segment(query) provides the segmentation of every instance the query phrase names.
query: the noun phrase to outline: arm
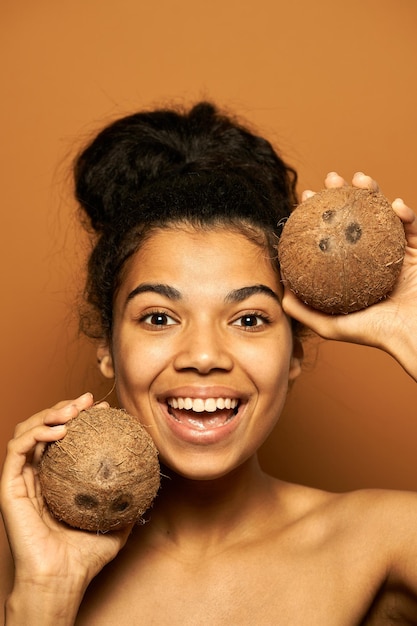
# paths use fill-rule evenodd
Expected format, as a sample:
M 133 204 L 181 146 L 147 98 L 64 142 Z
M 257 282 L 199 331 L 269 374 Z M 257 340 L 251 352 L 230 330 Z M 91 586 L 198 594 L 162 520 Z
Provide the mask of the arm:
M 3 581 L 3 595 L 8 595 L 5 605 L 5 625 L 12 626 L 26 624 L 33 626 L 68 626 L 74 624 L 78 609 L 88 584 L 107 562 L 113 559 L 127 540 L 130 529 L 118 532 L 101 535 L 74 530 L 56 521 L 45 508 L 37 479 L 36 468 L 45 443 L 63 438 L 65 434 L 65 423 L 94 402 L 90 393 L 72 402 L 60 404 L 53 408 L 37 414 L 17 426 L 14 437 L 9 444 L 1 479 L 1 510 L 14 564 L 13 581 Z M 1 559 L 0 568 L 6 568 L 6 559 Z
M 393 208 L 403 223 L 407 241 L 407 246 L 402 271 L 394 291 L 384 300 L 366 309 L 348 315 L 332 316 L 318 312 L 303 304 L 290 290 L 286 288 L 283 305 L 287 314 L 297 319 L 324 338 L 372 346 L 384 350 L 397 360 L 406 372 L 417 381 L 417 215 L 398 198 L 393 203 Z M 353 184 L 359 187 L 377 189 L 377 183 L 359 172 L 353 179 Z M 327 176 L 326 187 L 336 187 L 344 184 L 343 179 L 333 172 Z M 305 192 L 304 198 L 309 196 L 313 192 Z

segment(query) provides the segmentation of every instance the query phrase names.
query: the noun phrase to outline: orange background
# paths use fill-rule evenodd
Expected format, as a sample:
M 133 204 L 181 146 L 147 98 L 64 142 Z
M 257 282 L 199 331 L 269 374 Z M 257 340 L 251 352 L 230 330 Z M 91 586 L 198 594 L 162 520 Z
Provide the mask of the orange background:
M 300 171 L 300 188 L 320 189 L 325 172 L 335 169 L 348 178 L 358 169 L 373 174 L 390 199 L 400 195 L 412 206 L 417 207 L 415 148 L 417 144 L 417 3 L 413 0 L 291 0 L 213 0 L 204 3 L 197 0 L 34 0 L 2 0 L 0 14 L 2 75 L 1 120 L 1 353 L 2 415 L 0 424 L 1 454 L 16 422 L 60 399 L 74 397 L 89 388 L 100 398 L 109 388 L 96 371 L 94 348 L 84 339 L 77 338 L 77 311 L 75 302 L 81 283 L 81 264 L 87 248 L 74 216 L 69 169 L 74 153 L 92 132 L 116 117 L 146 106 L 211 98 L 243 115 L 278 145 L 283 155 Z M 291 392 L 286 411 L 262 454 L 263 464 L 274 473 L 288 479 L 335 490 L 366 486 L 416 488 L 417 388 L 396 363 L 379 351 L 355 346 L 322 342 L 308 353 L 306 372 Z

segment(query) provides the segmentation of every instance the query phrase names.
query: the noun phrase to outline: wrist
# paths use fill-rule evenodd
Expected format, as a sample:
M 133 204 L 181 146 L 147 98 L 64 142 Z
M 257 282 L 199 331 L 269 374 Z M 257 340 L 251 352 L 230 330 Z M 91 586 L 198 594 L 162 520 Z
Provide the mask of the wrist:
M 64 584 L 61 579 L 60 584 L 16 584 L 7 599 L 5 605 L 5 626 L 73 626 L 85 589 L 80 585 L 66 581 Z
M 409 327 L 408 320 L 404 319 L 398 319 L 391 329 L 391 332 L 385 332 L 380 342 L 377 346 L 392 356 L 413 379 L 417 382 L 417 340 L 414 329 Z

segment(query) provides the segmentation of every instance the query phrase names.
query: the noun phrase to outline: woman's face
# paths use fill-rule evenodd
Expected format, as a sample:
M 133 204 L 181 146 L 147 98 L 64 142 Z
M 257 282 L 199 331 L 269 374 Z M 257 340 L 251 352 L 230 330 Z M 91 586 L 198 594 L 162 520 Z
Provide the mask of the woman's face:
M 147 426 L 159 450 L 162 462 L 183 476 L 196 479 L 214 479 L 226 474 L 256 453 L 278 419 L 286 396 L 288 382 L 299 374 L 300 362 L 292 353 L 292 337 L 289 322 L 281 308 L 281 285 L 266 252 L 241 234 L 220 228 L 215 230 L 170 229 L 157 231 L 129 261 L 115 303 L 113 337 L 107 358 L 103 359 L 102 371 L 109 376 L 114 372 L 120 404 Z

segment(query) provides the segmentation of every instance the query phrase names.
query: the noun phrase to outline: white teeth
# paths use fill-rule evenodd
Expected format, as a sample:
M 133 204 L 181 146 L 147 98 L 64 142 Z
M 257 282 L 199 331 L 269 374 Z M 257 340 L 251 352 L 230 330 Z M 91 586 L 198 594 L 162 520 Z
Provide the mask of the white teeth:
M 205 411 L 210 412 L 214 412 L 216 409 L 217 408 L 215 399 L 213 398 L 209 398 L 204 402 Z
M 193 407 L 192 407 L 195 412 L 204 412 L 205 408 L 205 401 L 202 399 L 194 399 L 192 405 L 193 403 Z
M 205 399 L 201 398 L 180 397 L 176 398 L 168 398 L 168 405 L 174 409 L 180 409 L 191 410 L 198 413 L 205 412 L 215 412 L 216 410 L 229 409 L 234 409 L 238 404 L 238 400 L 234 398 L 209 398 Z
M 185 398 L 184 403 L 184 408 L 187 410 L 189 410 L 193 408 L 193 402 L 191 398 Z

